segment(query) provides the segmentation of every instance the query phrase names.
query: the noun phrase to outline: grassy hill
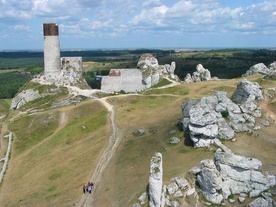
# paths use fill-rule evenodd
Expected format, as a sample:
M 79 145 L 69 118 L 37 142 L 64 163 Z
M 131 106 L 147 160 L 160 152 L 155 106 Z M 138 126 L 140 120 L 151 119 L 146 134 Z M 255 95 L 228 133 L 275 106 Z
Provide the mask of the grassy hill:
M 108 111 L 99 100 L 87 100 L 78 104 L 52 109 L 46 108 L 40 111 L 34 112 L 14 111 L 10 112 L 7 122 L 0 120 L 1 134 L 6 134 L 8 130 L 14 132 L 13 144 L 10 162 L 2 184 L 0 188 L 0 206 L 6 207 L 21 206 L 72 206 L 82 199 L 82 187 L 90 179 L 92 174 L 98 173 L 97 164 L 108 145 L 111 132 L 111 124 Z M 163 153 L 164 183 L 168 183 L 171 178 L 177 176 L 185 176 L 190 168 L 199 164 L 200 160 L 213 157 L 213 152 L 205 149 L 195 149 L 185 141 L 183 132 L 177 130 L 176 121 L 182 119 L 181 104 L 184 100 L 198 98 L 209 95 L 213 95 L 215 90 L 225 90 L 230 97 L 241 78 L 221 81 L 213 81 L 179 85 L 174 87 L 160 90 L 156 89 L 150 90 L 137 95 L 125 95 L 108 97 L 107 101 L 114 106 L 118 144 L 110 161 L 95 183 L 95 191 L 93 192 L 94 206 L 130 206 L 137 202 L 137 198 L 147 189 L 150 159 L 156 151 Z M 276 137 L 275 122 L 268 127 L 264 128 L 253 135 L 241 134 L 237 135 L 237 142 L 225 142 L 225 144 L 236 153 L 257 158 L 263 162 L 263 169 L 276 174 Z M 261 80 L 259 74 L 247 78 L 252 81 L 257 81 L 265 87 L 276 87 L 276 81 Z M 263 118 L 266 118 L 265 110 L 275 114 L 275 101 L 266 100 L 260 103 L 265 107 Z M 174 136 L 181 138 L 181 143 L 177 145 L 168 144 L 170 138 L 169 131 L 174 129 L 178 131 Z M 0 104 L 0 112 L 3 114 L 7 112 L 7 101 Z M 134 136 L 133 132 L 138 129 L 145 129 L 146 133 L 142 136 Z M 34 102 L 31 107 L 36 107 Z

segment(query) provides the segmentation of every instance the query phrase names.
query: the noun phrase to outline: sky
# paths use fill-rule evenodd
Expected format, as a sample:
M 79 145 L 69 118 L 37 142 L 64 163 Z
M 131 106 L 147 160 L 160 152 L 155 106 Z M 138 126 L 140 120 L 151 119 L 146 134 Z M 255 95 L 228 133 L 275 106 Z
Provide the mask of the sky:
M 0 0 L 0 50 L 23 50 L 28 49 L 43 50 L 43 23 L 58 23 L 61 49 L 88 49 L 121 48 L 224 48 L 230 47 L 241 48 L 249 47 L 264 48 L 276 48 L 276 0 L 271 0 Z

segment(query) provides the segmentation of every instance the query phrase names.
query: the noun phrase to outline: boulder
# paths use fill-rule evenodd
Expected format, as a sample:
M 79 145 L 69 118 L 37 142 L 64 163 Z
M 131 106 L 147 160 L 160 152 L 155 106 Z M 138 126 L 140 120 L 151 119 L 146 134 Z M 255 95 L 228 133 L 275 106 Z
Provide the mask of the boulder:
M 176 137 L 172 137 L 172 139 L 171 137 L 169 143 L 172 144 L 178 144 L 180 141 L 180 139 Z
M 235 102 L 240 103 L 241 103 L 247 100 L 249 97 L 251 95 L 255 97 L 254 100 L 263 100 L 264 98 L 262 93 L 262 89 L 258 83 L 256 82 L 251 82 L 245 79 L 246 80 L 241 81 L 237 86 L 237 88 L 235 92 L 233 94 L 231 99 Z
M 261 121 L 260 119 L 260 123 L 264 126 L 268 127 L 270 124 L 269 120 L 265 119 L 262 119 Z
M 258 198 L 248 204 L 246 207 L 268 207 L 268 203 L 265 199 L 260 197 L 261 198 Z
M 160 207 L 161 203 L 162 190 L 163 174 L 162 155 L 161 153 L 157 152 L 156 152 L 152 158 L 150 162 L 150 166 L 149 185 L 148 191 L 149 195 L 149 206 L 152 207 Z
M 182 189 L 182 190 L 187 188 L 188 184 L 188 182 L 185 178 L 181 177 L 175 177 L 170 180 L 173 181 L 177 184 L 180 189 Z
M 141 136 L 145 134 L 145 130 L 143 129 L 138 129 L 132 133 L 134 134 L 132 135 L 137 136 Z
M 174 194 L 177 190 L 178 191 L 179 188 L 178 185 L 174 182 L 172 183 L 167 186 L 167 190 L 170 195 Z
M 192 77 L 191 77 L 190 73 L 187 73 L 184 79 L 184 82 L 187 83 L 192 83 L 193 81 Z
M 146 204 L 145 203 L 146 198 L 147 200 L 147 193 L 145 192 L 142 194 L 141 195 L 138 199 L 139 203 L 142 205 Z

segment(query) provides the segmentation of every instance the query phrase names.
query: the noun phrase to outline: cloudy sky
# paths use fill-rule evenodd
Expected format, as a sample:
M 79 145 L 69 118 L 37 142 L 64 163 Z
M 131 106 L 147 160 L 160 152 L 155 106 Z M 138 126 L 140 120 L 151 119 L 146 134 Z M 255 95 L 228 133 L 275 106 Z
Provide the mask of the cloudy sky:
M 15 49 L 43 49 L 43 39 L 42 24 L 52 22 L 58 23 L 60 32 L 60 43 L 62 49 L 92 48 L 150 48 L 155 47 L 159 48 L 170 47 L 178 48 L 209 47 L 276 47 L 276 0 L 271 0 L 0 0 L 0 50 Z

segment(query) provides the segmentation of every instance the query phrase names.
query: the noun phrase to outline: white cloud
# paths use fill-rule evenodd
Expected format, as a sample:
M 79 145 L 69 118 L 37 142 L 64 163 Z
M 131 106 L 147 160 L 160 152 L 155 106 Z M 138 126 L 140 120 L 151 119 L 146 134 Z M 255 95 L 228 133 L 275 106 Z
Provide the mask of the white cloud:
M 2 30 L 9 25 L 11 29 L 19 31 L 33 31 L 38 30 L 43 22 L 57 22 L 60 26 L 61 31 L 65 34 L 82 37 L 83 38 L 105 36 L 125 36 L 137 33 L 150 34 L 176 34 L 180 36 L 188 34 L 225 34 L 229 33 L 242 34 L 276 34 L 276 1 L 272 0 L 254 1 L 256 3 L 245 7 L 240 5 L 235 7 L 227 7 L 222 4 L 220 0 L 141 0 L 137 1 L 129 0 L 19 0 L 0 0 L 0 26 L 1 34 L 5 35 L 7 31 Z
M 16 31 L 25 31 L 30 32 L 31 30 L 32 29 L 28 26 L 21 24 L 19 25 L 12 26 L 14 27 L 12 28 Z

